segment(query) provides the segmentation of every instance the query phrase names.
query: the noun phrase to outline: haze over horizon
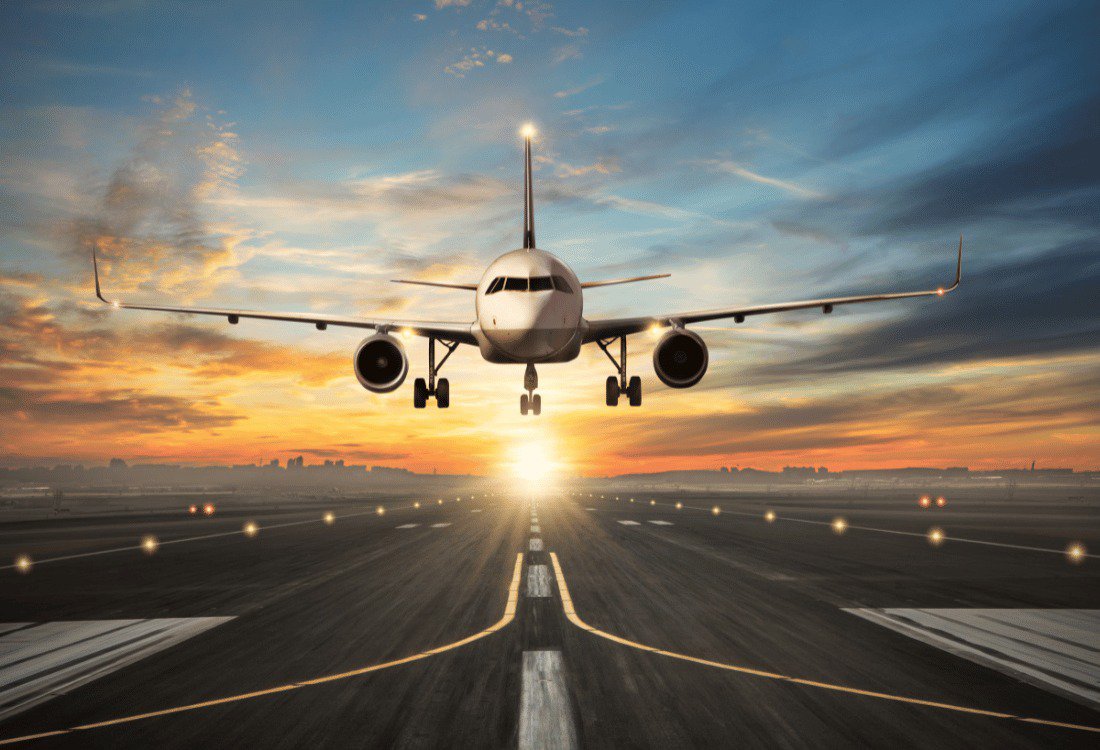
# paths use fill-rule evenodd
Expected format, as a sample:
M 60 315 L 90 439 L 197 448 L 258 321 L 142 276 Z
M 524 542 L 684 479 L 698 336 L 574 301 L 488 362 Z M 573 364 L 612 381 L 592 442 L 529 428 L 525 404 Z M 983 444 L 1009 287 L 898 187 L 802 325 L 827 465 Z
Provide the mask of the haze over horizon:
M 0 466 L 69 462 L 251 463 L 261 456 L 339 457 L 426 472 L 486 473 L 515 460 L 515 445 L 533 446 L 570 471 L 586 475 L 732 466 L 826 465 L 831 469 L 924 466 L 1100 468 L 1100 252 L 1100 70 L 1094 61 L 1095 10 L 1073 3 L 821 7 L 768 3 L 605 4 L 459 0 L 289 7 L 255 3 L 159 6 L 133 0 L 54 1 L 0 6 L 0 92 Z M 539 243 L 587 279 L 671 271 L 671 279 L 586 293 L 586 314 L 610 316 L 938 286 L 950 281 L 957 236 L 966 235 L 962 288 L 947 298 L 772 316 L 738 325 L 696 326 L 711 349 L 710 370 L 694 390 L 666 390 L 652 374 L 650 336 L 630 337 L 631 371 L 646 383 L 642 408 L 603 406 L 603 381 L 612 368 L 595 346 L 571 364 L 539 367 L 545 411 L 536 420 L 516 413 L 523 368 L 490 365 L 462 346 L 442 371 L 451 380 L 452 408 L 413 410 L 410 379 L 425 374 L 426 342 L 409 340 L 410 381 L 392 395 L 368 394 L 352 375 L 351 357 L 363 333 L 288 324 L 208 319 L 105 309 L 92 295 L 90 249 L 99 251 L 107 293 L 130 300 L 464 321 L 474 318 L 470 294 L 392 285 L 391 277 L 475 282 L 489 260 L 521 244 L 520 124 L 537 123 L 535 201 Z

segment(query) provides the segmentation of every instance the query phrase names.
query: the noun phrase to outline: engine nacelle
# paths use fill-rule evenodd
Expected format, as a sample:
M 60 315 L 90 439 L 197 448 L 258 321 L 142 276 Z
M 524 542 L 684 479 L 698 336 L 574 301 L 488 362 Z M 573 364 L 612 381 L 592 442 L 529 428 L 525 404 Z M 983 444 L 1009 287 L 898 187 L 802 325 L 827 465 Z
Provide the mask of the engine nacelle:
M 355 374 L 361 385 L 368 390 L 377 393 L 389 393 L 400 387 L 406 377 L 408 370 L 408 361 L 402 342 L 387 334 L 381 333 L 363 340 L 355 352 L 353 363 Z
M 688 388 L 699 382 L 706 372 L 709 361 L 708 349 L 702 339 L 692 331 L 680 328 L 667 332 L 658 343 L 653 353 L 654 370 L 659 379 L 667 386 L 675 388 Z

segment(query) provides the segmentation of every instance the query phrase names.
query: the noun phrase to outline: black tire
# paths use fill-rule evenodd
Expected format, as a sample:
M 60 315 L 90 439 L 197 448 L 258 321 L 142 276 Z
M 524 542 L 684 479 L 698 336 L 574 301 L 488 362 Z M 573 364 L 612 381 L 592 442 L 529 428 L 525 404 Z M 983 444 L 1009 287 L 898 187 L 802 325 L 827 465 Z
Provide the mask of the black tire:
M 531 408 L 534 415 L 536 416 L 540 415 L 541 411 L 541 395 L 536 394 L 531 397 Z
M 520 402 L 520 411 L 522 415 L 526 415 L 529 410 L 529 398 L 526 393 L 521 395 Z
M 413 394 L 414 408 L 421 409 L 425 408 L 427 400 L 427 386 L 425 380 L 422 378 L 416 378 L 414 382 Z
M 436 390 L 436 399 L 438 408 L 444 409 L 448 408 L 450 403 L 449 382 L 445 377 L 438 380 Z
M 641 381 L 639 376 L 635 376 L 630 378 L 627 391 L 630 406 L 635 407 L 640 406 L 642 402 L 642 394 Z
M 620 390 L 618 380 L 615 376 L 608 376 L 606 383 L 606 402 L 607 406 L 617 406 L 620 394 Z

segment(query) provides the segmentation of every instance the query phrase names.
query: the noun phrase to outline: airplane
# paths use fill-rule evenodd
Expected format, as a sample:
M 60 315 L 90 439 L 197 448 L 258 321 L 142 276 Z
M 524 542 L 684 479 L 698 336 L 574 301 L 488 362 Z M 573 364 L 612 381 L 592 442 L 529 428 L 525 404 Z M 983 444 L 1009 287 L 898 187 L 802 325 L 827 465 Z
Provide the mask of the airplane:
M 956 273 L 952 285 L 928 290 L 839 297 L 749 306 L 739 306 L 622 318 L 586 318 L 583 314 L 583 290 L 669 277 L 668 273 L 582 282 L 563 260 L 536 246 L 531 151 L 535 128 L 527 124 L 521 132 L 524 142 L 524 171 L 523 246 L 492 260 L 478 283 L 451 283 L 401 279 L 393 282 L 474 292 L 475 319 L 471 322 L 447 322 L 337 316 L 327 314 L 148 305 L 106 300 L 101 290 L 95 248 L 92 253 L 96 297 L 115 308 L 219 316 L 236 325 L 242 318 L 308 323 L 323 331 L 330 325 L 375 330 L 374 335 L 361 341 L 353 357 L 353 370 L 361 386 L 374 393 L 388 393 L 400 388 L 410 369 L 403 344 L 393 333 L 425 337 L 428 341 L 428 377 L 414 379 L 413 406 L 422 410 L 433 397 L 439 409 L 450 407 L 449 380 L 437 376 L 450 355 L 462 344 L 476 346 L 487 363 L 526 365 L 520 405 L 521 414 L 540 415 L 542 406 L 536 364 L 572 362 L 585 344 L 595 343 L 609 359 L 617 373 L 606 379 L 605 403 L 615 407 L 623 395 L 633 408 L 642 405 L 641 377 L 627 375 L 627 336 L 641 332 L 667 330 L 653 351 L 653 367 L 659 381 L 672 388 L 694 387 L 705 375 L 709 361 L 707 345 L 688 325 L 727 318 L 741 323 L 751 316 L 818 308 L 828 315 L 836 306 L 928 296 L 942 296 L 956 289 L 961 282 L 962 236 L 959 241 Z M 447 351 L 437 363 L 437 342 Z M 611 348 L 618 342 L 618 359 Z

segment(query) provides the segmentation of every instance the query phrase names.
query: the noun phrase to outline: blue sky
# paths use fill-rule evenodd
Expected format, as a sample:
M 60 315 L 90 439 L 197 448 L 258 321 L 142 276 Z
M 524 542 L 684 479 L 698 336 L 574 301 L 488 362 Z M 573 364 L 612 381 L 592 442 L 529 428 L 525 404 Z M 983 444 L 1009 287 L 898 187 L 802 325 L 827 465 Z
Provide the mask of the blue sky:
M 963 400 L 983 391 L 1009 400 L 972 403 L 975 416 L 1020 408 L 1019 382 L 1057 400 L 1059 436 L 1034 429 L 1035 415 L 1006 418 L 996 460 L 1024 460 L 1038 443 L 1055 458 L 1080 463 L 1097 456 L 1096 428 L 1087 376 L 1096 366 L 1100 321 L 1090 298 L 1097 276 L 1098 114 L 1097 12 L 1083 4 L 1033 3 L 575 3 L 457 2 L 271 4 L 42 1 L 1 8 L 0 269 L 10 277 L 8 336 L 15 341 L 34 301 L 75 338 L 106 325 L 81 309 L 88 243 L 99 243 L 115 287 L 137 297 L 360 313 L 391 309 L 412 317 L 469 318 L 469 300 L 395 288 L 386 281 L 398 274 L 475 281 L 488 260 L 519 244 L 519 124 L 538 125 L 536 196 L 539 242 L 588 277 L 671 270 L 670 282 L 588 295 L 588 314 L 646 312 L 941 284 L 949 279 L 953 242 L 967 237 L 966 279 L 986 282 L 933 311 L 916 303 L 846 312 L 829 321 L 789 317 L 742 333 L 714 332 L 711 345 L 720 368 L 688 410 L 686 434 L 717 418 L 707 401 L 719 393 L 719 431 L 736 431 L 747 413 L 774 425 L 789 417 L 789 403 L 845 405 L 855 390 L 899 398 L 955 388 Z M 699 460 L 777 462 L 810 450 L 815 460 L 896 457 L 898 438 L 817 442 L 782 432 L 748 445 L 719 438 L 691 446 Z M 262 407 L 235 389 L 208 393 L 164 353 L 159 360 L 194 398 L 238 407 L 226 424 L 243 425 Z M 346 355 L 351 344 L 293 329 L 278 331 L 277 340 L 315 356 Z M 39 383 L 9 396 L 9 411 L 66 395 Z M 563 376 L 570 390 L 599 385 L 599 359 L 585 357 L 582 374 Z M 585 406 L 569 402 L 559 432 L 598 417 Z M 912 447 L 912 460 L 951 460 L 923 445 Z M 933 415 L 960 408 L 931 397 L 920 408 Z M 351 410 L 368 395 L 341 389 L 339 403 Z M 266 327 L 225 339 L 261 340 L 276 334 Z M 812 433 L 821 414 L 807 407 L 801 427 Z M 20 378 L 43 357 L 21 354 Z M 104 397 L 89 380 L 77 400 Z M 406 407 L 403 399 L 383 407 L 392 419 Z M 457 361 L 475 380 L 484 364 Z M 623 433 L 653 426 L 619 419 Z M 1062 377 L 1079 384 L 1068 396 Z

